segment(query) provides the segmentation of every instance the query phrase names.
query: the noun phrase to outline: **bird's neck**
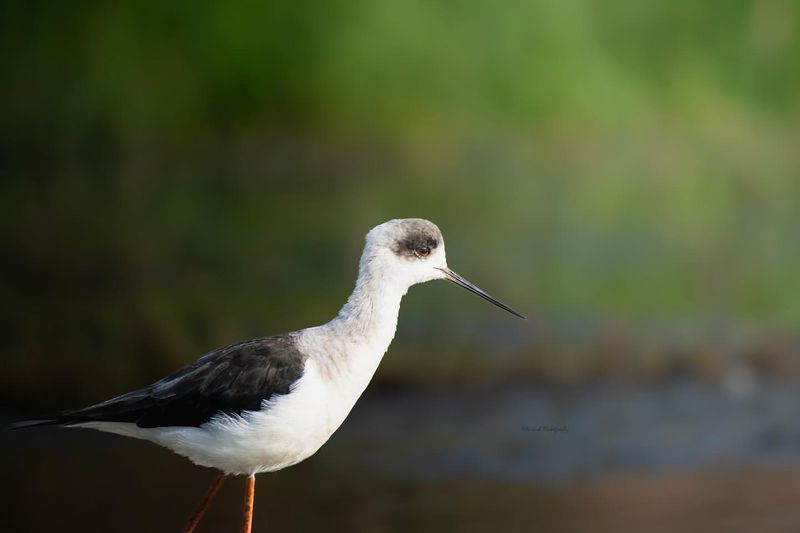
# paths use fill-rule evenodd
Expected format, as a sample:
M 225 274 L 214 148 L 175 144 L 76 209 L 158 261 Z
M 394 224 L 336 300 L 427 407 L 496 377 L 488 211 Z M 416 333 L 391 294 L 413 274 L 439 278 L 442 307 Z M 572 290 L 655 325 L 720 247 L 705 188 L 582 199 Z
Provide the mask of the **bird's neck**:
M 395 334 L 401 300 L 407 291 L 408 286 L 395 280 L 379 274 L 364 273 L 362 269 L 354 290 L 331 324 L 339 330 L 353 342 L 370 344 L 380 350 L 385 351 Z
M 408 287 L 382 276 L 365 275 L 362 267 L 355 289 L 336 317 L 324 325 L 302 331 L 299 340 L 305 353 L 309 354 L 313 363 L 310 367 L 325 385 L 327 404 L 327 432 L 332 433 L 342 422 L 375 373 L 395 334 L 401 300 Z

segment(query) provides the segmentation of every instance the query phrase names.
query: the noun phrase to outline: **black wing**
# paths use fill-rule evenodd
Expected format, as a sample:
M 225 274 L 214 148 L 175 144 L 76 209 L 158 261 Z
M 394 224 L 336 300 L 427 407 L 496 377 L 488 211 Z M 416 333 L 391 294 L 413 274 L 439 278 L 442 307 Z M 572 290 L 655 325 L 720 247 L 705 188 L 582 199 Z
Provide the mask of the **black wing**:
M 236 414 L 260 409 L 262 402 L 276 395 L 287 394 L 292 386 L 303 374 L 306 357 L 298 351 L 294 336 L 284 335 L 245 341 L 215 350 L 173 374 L 149 386 L 84 409 L 69 411 L 54 417 L 18 424 L 17 428 L 39 425 L 69 425 L 94 421 L 129 422 L 144 428 L 171 426 L 200 426 L 219 413 Z

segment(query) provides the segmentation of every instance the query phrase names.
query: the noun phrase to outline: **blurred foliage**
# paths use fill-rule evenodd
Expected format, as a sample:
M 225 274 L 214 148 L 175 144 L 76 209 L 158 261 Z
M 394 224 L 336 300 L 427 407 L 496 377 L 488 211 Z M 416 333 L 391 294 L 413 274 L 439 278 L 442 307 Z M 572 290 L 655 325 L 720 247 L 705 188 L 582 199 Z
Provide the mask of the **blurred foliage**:
M 442 2 L 234 2 L 6 2 L 0 18 L 0 167 L 4 370 L 0 379 L 7 398 L 18 402 L 33 389 L 80 402 L 151 380 L 219 344 L 319 323 L 334 315 L 352 285 L 363 233 L 389 217 L 422 216 L 436 221 L 445 232 L 451 266 L 536 319 L 523 327 L 444 284 L 411 292 L 404 310 L 396 355 L 386 360 L 382 378 L 413 379 L 434 368 L 438 377 L 501 373 L 576 376 L 608 367 L 662 369 L 688 358 L 701 366 L 718 352 L 764 359 L 797 354 L 800 310 L 800 6 L 790 0 L 616 1 Z

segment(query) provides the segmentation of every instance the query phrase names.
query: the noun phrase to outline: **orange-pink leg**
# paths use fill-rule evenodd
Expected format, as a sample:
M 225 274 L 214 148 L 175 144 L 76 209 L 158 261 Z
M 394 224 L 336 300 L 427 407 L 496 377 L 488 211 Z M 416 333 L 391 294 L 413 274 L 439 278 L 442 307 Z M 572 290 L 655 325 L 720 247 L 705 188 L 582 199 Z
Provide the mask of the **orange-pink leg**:
M 204 496 L 198 507 L 189 520 L 183 530 L 183 533 L 192 533 L 199 523 L 213 499 L 219 490 L 225 479 L 225 474 L 220 474 L 215 480 Z
M 244 517 L 242 529 L 243 533 L 251 533 L 253 515 L 255 486 L 255 474 L 250 474 L 246 480 L 246 490 L 244 510 Z

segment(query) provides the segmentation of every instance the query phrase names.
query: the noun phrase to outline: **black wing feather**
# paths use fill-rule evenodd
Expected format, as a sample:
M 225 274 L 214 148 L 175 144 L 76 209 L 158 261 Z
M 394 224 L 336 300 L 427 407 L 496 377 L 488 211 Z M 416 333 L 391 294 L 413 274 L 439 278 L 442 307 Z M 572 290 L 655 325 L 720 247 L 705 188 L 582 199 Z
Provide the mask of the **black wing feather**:
M 199 426 L 207 422 L 214 416 L 221 413 L 236 414 L 260 409 L 263 401 L 289 392 L 292 385 L 302 376 L 306 358 L 297 348 L 295 339 L 291 334 L 244 341 L 221 348 L 204 356 L 173 374 L 147 387 L 84 409 L 69 411 L 58 416 L 17 424 L 17 428 L 44 425 L 73 424 L 95 421 L 130 422 L 144 428 L 171 426 Z

